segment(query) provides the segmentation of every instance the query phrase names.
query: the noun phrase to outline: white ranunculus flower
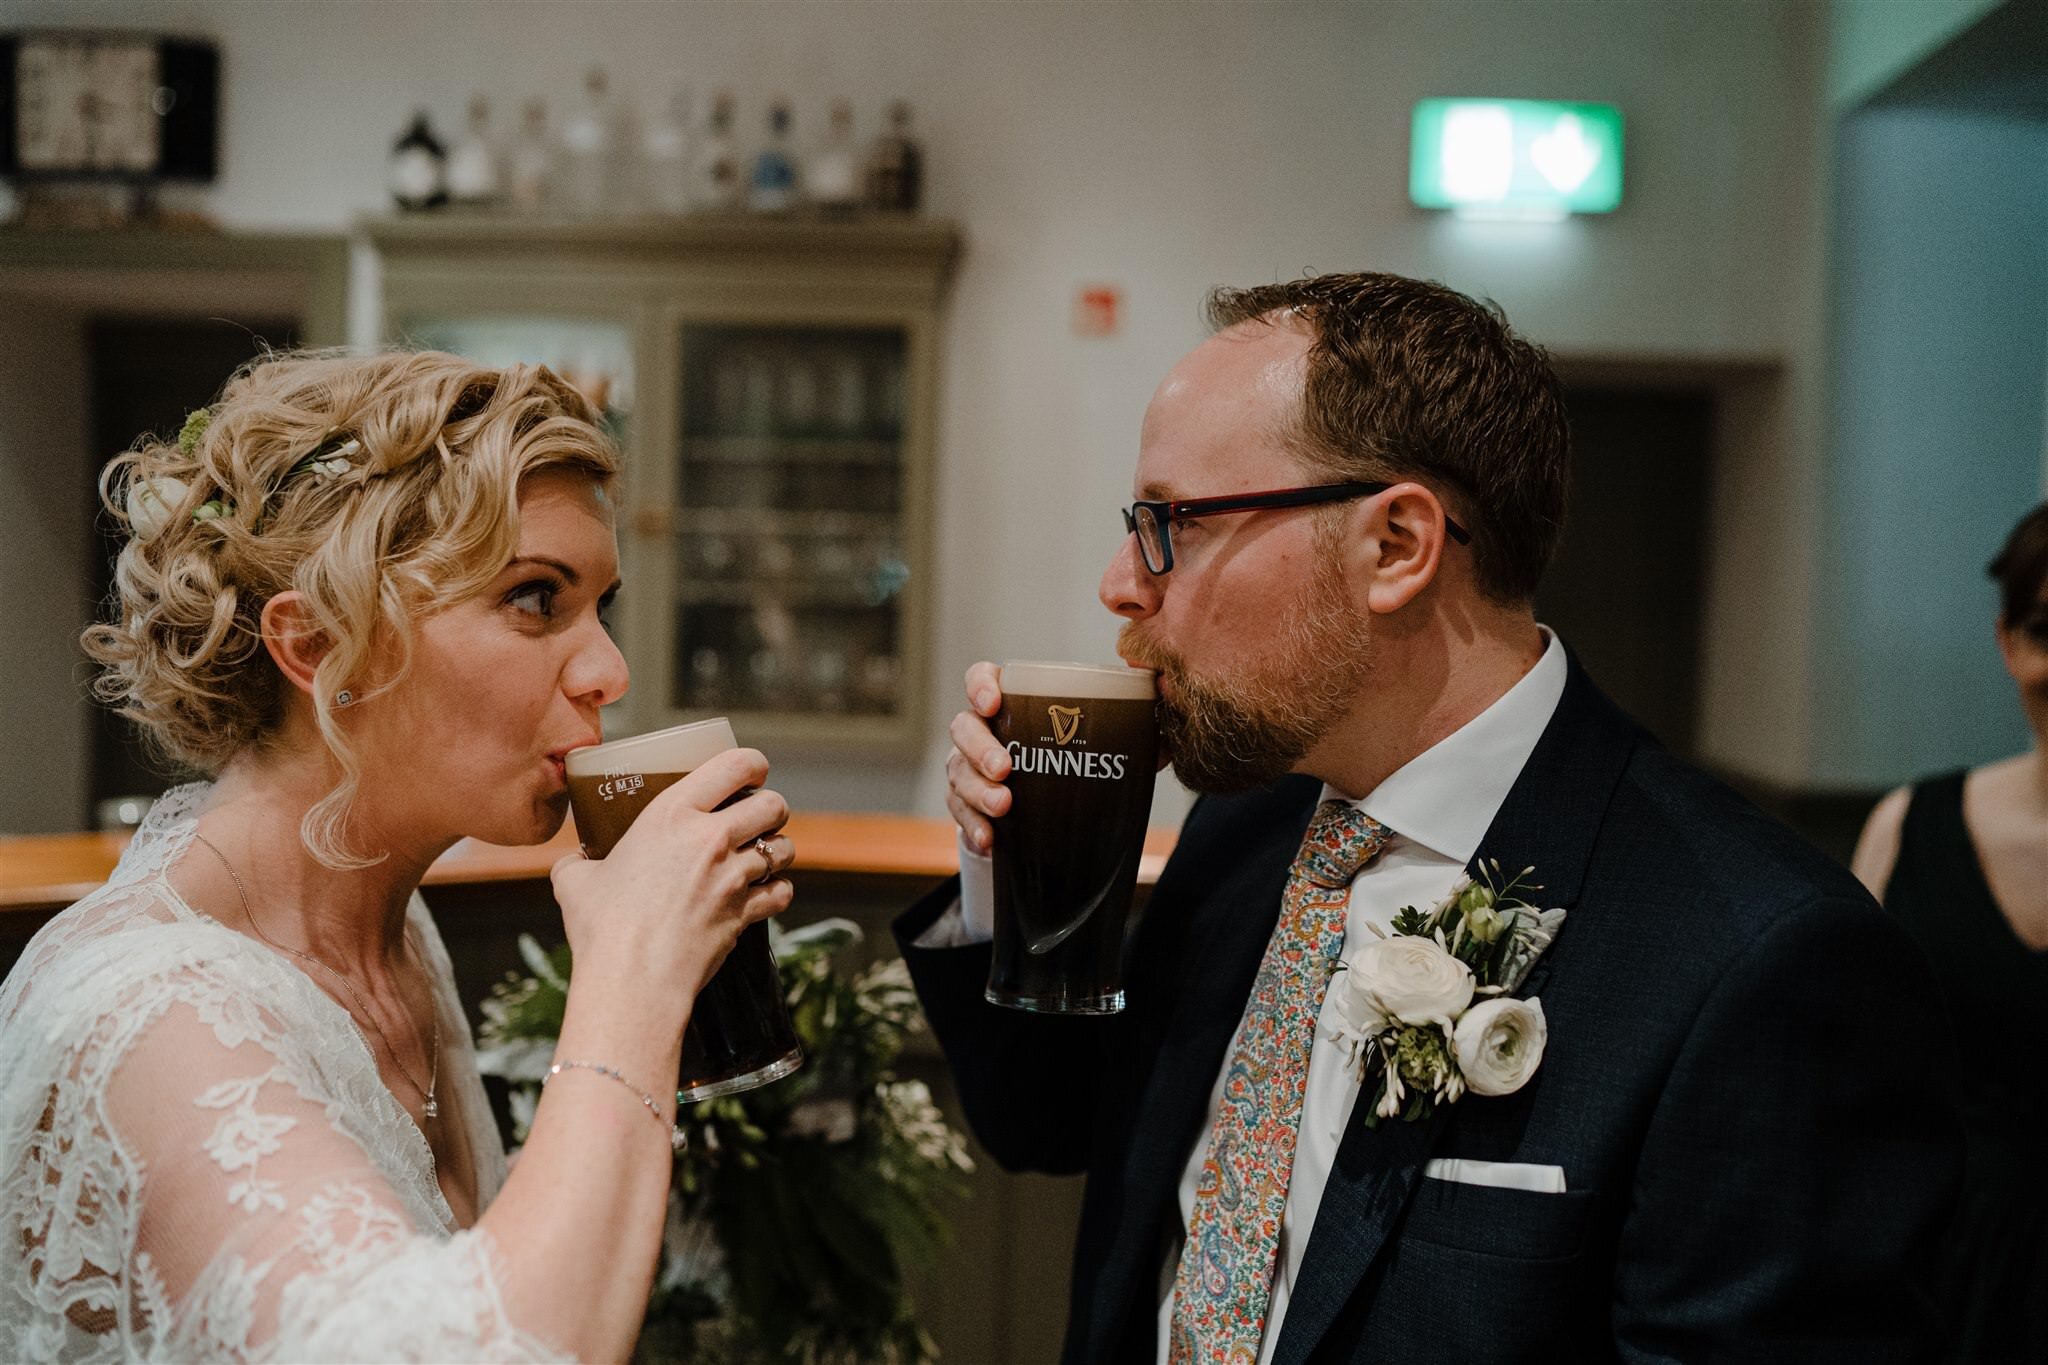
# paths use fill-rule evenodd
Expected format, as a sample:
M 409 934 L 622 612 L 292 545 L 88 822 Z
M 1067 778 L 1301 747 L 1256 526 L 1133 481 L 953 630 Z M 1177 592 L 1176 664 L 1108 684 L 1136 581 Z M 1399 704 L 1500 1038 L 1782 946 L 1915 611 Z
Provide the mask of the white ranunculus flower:
M 1454 1053 L 1468 1089 L 1479 1095 L 1494 1096 L 1510 1094 L 1520 1089 L 1540 1066 L 1547 1037 L 1547 1026 L 1539 1000 L 1493 999 L 1471 1008 L 1457 1022 L 1453 1036 Z
M 1469 968 L 1432 939 L 1415 935 L 1402 935 L 1369 943 L 1358 955 L 1347 974 L 1357 977 L 1356 988 L 1367 994 L 1369 1004 L 1389 1019 L 1416 1025 L 1456 1019 L 1472 999 L 1476 983 Z
M 187 496 L 188 486 L 181 480 L 167 475 L 136 480 L 127 487 L 125 498 L 125 512 L 136 540 L 145 541 L 152 539 L 162 531 Z

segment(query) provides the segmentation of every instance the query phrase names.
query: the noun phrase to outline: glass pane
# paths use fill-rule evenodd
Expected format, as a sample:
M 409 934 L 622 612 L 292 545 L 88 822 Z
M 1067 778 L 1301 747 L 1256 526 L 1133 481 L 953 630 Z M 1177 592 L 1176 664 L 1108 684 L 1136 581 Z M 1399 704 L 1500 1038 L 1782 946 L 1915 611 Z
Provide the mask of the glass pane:
M 690 325 L 682 329 L 681 458 L 678 477 L 675 706 L 682 709 L 890 715 L 900 706 L 901 598 L 910 574 L 903 542 L 905 339 L 901 329 Z
M 626 327 L 614 321 L 559 316 L 492 316 L 410 319 L 405 330 L 406 343 L 426 349 L 446 350 L 491 366 L 543 363 L 581 390 L 604 413 L 614 436 L 622 436 L 627 416 L 632 409 L 635 381 L 631 335 Z

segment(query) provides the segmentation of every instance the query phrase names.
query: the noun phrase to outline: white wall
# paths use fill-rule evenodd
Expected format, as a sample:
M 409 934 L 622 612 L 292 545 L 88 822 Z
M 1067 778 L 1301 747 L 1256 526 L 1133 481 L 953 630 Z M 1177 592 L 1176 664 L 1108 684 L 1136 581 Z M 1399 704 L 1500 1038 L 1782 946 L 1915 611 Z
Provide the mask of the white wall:
M 86 333 L 76 312 L 0 294 L 0 510 L 0 575 L 8 601 L 0 649 L 0 835 L 77 829 L 88 788 L 89 718 L 81 688 L 85 660 L 77 647 L 78 629 L 90 610 L 86 573 L 91 521 L 81 477 L 88 421 L 82 378 L 86 371 Z
M 503 114 L 528 92 L 568 100 L 586 63 L 606 63 L 618 89 L 649 106 L 677 82 L 735 87 L 750 126 L 770 93 L 794 95 L 801 129 L 815 131 L 827 98 L 852 97 L 868 132 L 886 99 L 909 95 L 929 144 L 930 210 L 963 222 L 968 242 L 944 352 L 935 695 L 954 697 L 960 668 L 981 655 L 1107 657 L 1115 623 L 1093 600 L 1097 573 L 1116 543 L 1142 407 L 1164 370 L 1202 334 L 1197 305 L 1207 288 L 1325 270 L 1378 268 L 1431 277 L 1498 299 L 1525 332 L 1559 351 L 1695 359 L 1778 357 L 1805 345 L 1802 175 L 1810 169 L 1816 78 L 1812 5 L 1771 0 L 1410 0 L 1404 3 L 630 3 L 626 0 L 279 4 L 162 0 L 146 13 L 109 0 L 10 0 L 9 24 L 133 24 L 214 34 L 225 58 L 224 176 L 205 200 L 229 224 L 334 228 L 381 206 L 383 152 L 416 103 L 451 130 L 473 88 L 489 89 Z M 1418 97 L 1472 94 L 1613 100 L 1627 112 L 1630 184 L 1619 214 L 1557 225 L 1472 225 L 1420 213 L 1405 203 L 1407 116 Z M 1747 593 L 1711 606 L 1708 713 L 1735 716 L 1752 643 L 1776 633 L 1786 667 L 1802 678 L 1803 620 Z M 822 805 L 938 808 L 937 717 L 932 758 L 889 768 L 800 767 L 785 776 L 793 796 Z M 1080 341 L 1066 331 L 1074 289 L 1096 281 L 1123 287 L 1130 317 L 1120 337 Z M 1775 539 L 1716 569 L 1716 588 L 1775 579 L 1795 595 L 1811 570 Z M 1748 722 L 1714 725 L 1728 761 L 1768 772 L 1803 741 Z M 1796 479 L 1810 449 L 1769 418 L 1759 434 L 1768 478 Z M 1061 489 L 1072 516 L 1019 515 L 1049 488 Z

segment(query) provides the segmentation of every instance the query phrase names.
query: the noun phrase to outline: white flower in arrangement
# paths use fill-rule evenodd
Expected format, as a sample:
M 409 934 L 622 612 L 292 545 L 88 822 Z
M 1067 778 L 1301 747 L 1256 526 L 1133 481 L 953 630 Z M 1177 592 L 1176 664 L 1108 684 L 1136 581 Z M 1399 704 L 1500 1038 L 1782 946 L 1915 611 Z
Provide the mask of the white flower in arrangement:
M 785 1130 L 791 1137 L 814 1137 L 829 1143 L 840 1143 L 852 1140 L 858 1129 L 858 1111 L 849 1097 L 808 1100 L 795 1106 L 787 1117 Z
M 135 480 L 127 487 L 125 498 L 125 512 L 135 538 L 142 541 L 150 540 L 160 534 L 189 493 L 189 488 L 183 481 L 167 475 Z
M 1452 955 L 1433 938 L 1403 935 L 1374 941 L 1363 948 L 1344 975 L 1349 989 L 1365 995 L 1368 1006 L 1390 1021 L 1414 1025 L 1454 1020 L 1471 1002 L 1476 984 L 1471 969 Z
M 1541 1065 L 1547 1036 L 1547 1025 L 1539 1000 L 1493 999 L 1472 1007 L 1458 1021 L 1452 1038 L 1456 1059 L 1467 1088 L 1476 1094 L 1488 1096 L 1510 1095 L 1521 1088 Z

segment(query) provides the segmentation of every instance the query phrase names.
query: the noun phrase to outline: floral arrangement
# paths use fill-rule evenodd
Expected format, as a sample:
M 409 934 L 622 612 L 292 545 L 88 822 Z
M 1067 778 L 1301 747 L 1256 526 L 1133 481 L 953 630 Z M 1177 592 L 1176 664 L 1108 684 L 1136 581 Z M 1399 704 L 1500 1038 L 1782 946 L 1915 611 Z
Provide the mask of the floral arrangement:
M 896 958 L 847 977 L 833 970 L 832 957 L 862 937 L 855 924 L 832 919 L 774 938 L 781 979 L 807 1062 L 793 1077 L 750 1091 L 679 1108 L 678 1121 L 688 1140 L 676 1159 L 661 1263 L 640 1350 L 642 1358 L 690 1362 L 800 1362 L 804 1365 L 919 1365 L 936 1359 L 936 1348 L 916 1320 L 903 1283 L 906 1269 L 933 1266 L 948 1237 L 937 1203 L 961 1192 L 972 1165 L 961 1136 L 947 1124 L 923 1082 L 896 1078 L 892 1068 L 906 1038 L 923 1024 L 905 966 Z M 562 1024 L 571 965 L 567 947 L 548 953 L 524 935 L 519 944 L 531 976 L 510 976 L 483 1005 L 479 1066 L 510 1082 L 515 1137 L 524 1140 Z
M 1330 985 L 1334 1020 L 1325 1024 L 1326 1034 L 1347 1047 L 1362 1083 L 1370 1071 L 1378 1076 L 1367 1126 L 1396 1117 L 1415 1122 L 1470 1092 L 1490 1096 L 1517 1092 L 1540 1067 L 1548 1032 L 1539 999 L 1509 999 L 1562 927 L 1565 909 L 1538 910 L 1518 893 L 1542 889 L 1525 882 L 1533 867 L 1503 881 L 1498 862 L 1481 867 L 1481 879 L 1461 878 L 1447 896 L 1426 910 L 1405 906 L 1393 919 L 1394 932 L 1366 945 Z

